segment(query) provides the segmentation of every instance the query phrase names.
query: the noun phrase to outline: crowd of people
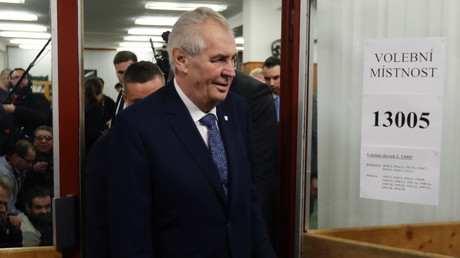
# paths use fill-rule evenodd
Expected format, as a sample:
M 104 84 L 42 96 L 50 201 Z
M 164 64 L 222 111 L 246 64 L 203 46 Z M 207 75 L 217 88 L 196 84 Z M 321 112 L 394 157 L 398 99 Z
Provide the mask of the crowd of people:
M 0 98 L 0 247 L 40 246 L 53 244 L 53 237 L 51 213 L 51 200 L 53 196 L 54 187 L 53 180 L 54 176 L 53 167 L 53 134 L 51 116 L 51 106 L 49 100 L 41 93 L 32 93 L 32 77 L 21 68 L 10 69 L 6 68 L 1 71 Z

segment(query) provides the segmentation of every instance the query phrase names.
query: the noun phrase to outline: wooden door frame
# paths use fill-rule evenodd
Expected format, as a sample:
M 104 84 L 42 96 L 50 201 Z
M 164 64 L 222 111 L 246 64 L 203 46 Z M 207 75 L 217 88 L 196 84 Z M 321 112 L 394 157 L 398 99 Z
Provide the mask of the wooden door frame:
M 297 257 L 300 253 L 300 241 L 299 233 L 303 228 L 299 213 L 300 201 L 303 198 L 298 198 L 301 193 L 298 188 L 298 180 L 300 180 L 297 162 L 299 145 L 307 143 L 298 142 L 301 138 L 298 131 L 299 97 L 299 71 L 300 43 L 301 41 L 300 36 L 301 6 L 302 0 L 282 0 L 281 62 L 281 68 L 282 88 L 280 96 L 280 112 L 279 135 L 279 194 L 280 202 L 278 236 L 277 247 L 278 257 L 283 258 Z M 305 1 L 309 6 L 310 1 Z M 309 22 L 307 18 L 307 28 Z
M 53 90 L 58 91 L 57 98 L 53 98 L 53 107 L 58 109 L 53 110 L 53 123 L 58 141 L 58 148 L 55 148 L 55 159 L 59 160 L 55 164 L 55 171 L 59 172 L 58 178 L 59 184 L 57 191 L 59 197 L 64 197 L 70 195 L 77 197 L 77 205 L 80 206 L 80 194 L 81 134 L 81 109 L 82 73 L 83 69 L 82 64 L 82 20 L 83 0 L 51 0 L 52 6 L 57 9 L 52 11 L 52 22 L 55 27 L 53 29 L 53 46 L 55 49 L 53 54 L 57 53 L 57 57 L 53 58 L 53 68 Z M 81 257 L 80 248 L 80 241 L 77 240 L 77 246 L 62 250 L 63 257 L 68 258 Z M 76 220 L 77 233 L 80 226 L 80 220 Z M 80 211 L 79 207 L 75 210 Z M 76 214 L 77 219 L 80 215 Z

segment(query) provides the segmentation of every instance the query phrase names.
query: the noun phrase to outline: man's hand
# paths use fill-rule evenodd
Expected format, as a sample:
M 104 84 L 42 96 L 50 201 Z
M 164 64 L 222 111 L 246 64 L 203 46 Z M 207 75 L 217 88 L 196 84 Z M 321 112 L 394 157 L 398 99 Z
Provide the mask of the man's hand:
M 46 162 L 38 162 L 33 166 L 33 170 L 36 172 L 45 173 L 46 171 L 46 167 L 47 169 L 48 163 Z
M 19 230 L 21 225 L 21 220 L 17 217 L 13 215 L 8 215 L 8 220 L 10 224 L 14 229 Z
M 15 105 L 13 104 L 3 104 L 3 107 L 6 112 L 6 113 L 11 114 L 13 114 L 15 111 Z

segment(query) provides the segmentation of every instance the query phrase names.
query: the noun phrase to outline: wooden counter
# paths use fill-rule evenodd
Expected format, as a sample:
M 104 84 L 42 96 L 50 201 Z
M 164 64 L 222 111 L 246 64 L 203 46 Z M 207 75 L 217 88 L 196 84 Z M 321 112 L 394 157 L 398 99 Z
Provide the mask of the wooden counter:
M 448 222 L 444 223 L 413 224 L 371 227 L 336 229 L 312 230 L 304 234 L 303 239 L 303 256 L 306 257 L 418 257 L 460 257 L 460 222 Z

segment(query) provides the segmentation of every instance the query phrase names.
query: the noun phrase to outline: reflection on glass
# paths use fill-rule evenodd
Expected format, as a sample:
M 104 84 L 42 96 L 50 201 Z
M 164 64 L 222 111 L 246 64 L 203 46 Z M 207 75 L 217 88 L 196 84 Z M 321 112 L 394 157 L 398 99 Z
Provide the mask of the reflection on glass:
M 0 235 L 19 232 L 20 244 L 0 239 L 0 247 L 33 246 L 53 245 L 51 213 L 51 200 L 53 196 L 54 186 L 52 107 L 51 98 L 52 94 L 51 71 L 51 53 L 49 47 L 45 49 L 45 45 L 50 36 L 49 0 L 38 0 L 20 4 L 6 3 L 0 3 L 0 9 L 4 12 L 12 11 L 32 14 L 38 18 L 26 22 L 22 21 L 17 21 L 20 16 L 16 15 L 11 19 L 7 17 L 0 18 L 0 27 L 2 31 L 0 35 L 0 162 L 0 199 Z M 2 199 L 6 193 L 7 203 Z M 34 38 L 35 35 L 41 36 L 42 39 Z M 6 179 L 6 183 L 2 184 L 2 178 Z

